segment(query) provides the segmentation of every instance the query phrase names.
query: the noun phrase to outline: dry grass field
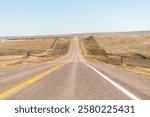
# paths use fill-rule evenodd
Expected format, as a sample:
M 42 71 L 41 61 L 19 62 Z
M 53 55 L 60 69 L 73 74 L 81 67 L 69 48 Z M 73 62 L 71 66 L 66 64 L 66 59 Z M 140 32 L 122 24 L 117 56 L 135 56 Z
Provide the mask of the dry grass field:
M 25 53 L 29 51 L 33 54 L 34 54 L 46 51 L 49 47 L 50 49 L 53 44 L 55 39 L 53 38 L 49 38 L 51 39 L 46 39 L 42 40 L 42 39 L 37 40 L 39 39 L 35 40 L 37 39 L 29 40 L 8 40 L 1 42 L 0 43 L 0 56 L 9 55 L 23 55 L 27 54 Z
M 102 47 L 107 53 L 112 54 L 127 54 L 132 53 L 136 54 L 135 53 L 150 57 L 150 35 L 133 35 L 129 34 L 131 35 L 123 34 L 125 35 L 117 34 L 112 35 L 114 34 L 108 35 L 110 34 L 106 35 L 95 36 L 96 41 L 97 41 L 101 48 Z
M 102 35 L 80 39 L 81 46 L 82 50 L 82 54 L 84 54 L 84 56 L 90 60 L 97 62 L 105 63 L 111 65 L 115 65 L 115 66 L 123 68 L 129 71 L 136 72 L 136 73 L 148 76 L 150 76 L 150 35 L 134 35 L 112 34 L 105 34 L 103 35 Z M 121 59 L 122 57 L 122 61 L 121 63 Z
M 55 59 L 66 54 L 68 52 L 70 43 L 70 38 L 58 38 L 55 48 L 49 51 L 49 53 L 41 57 L 37 55 L 39 55 L 45 52 L 46 50 L 51 49 L 55 41 L 55 38 L 52 38 L 48 39 L 43 39 L 21 40 L 11 40 L 0 42 L 0 68 L 13 67 L 17 66 L 26 65 L 32 64 L 39 63 Z M 30 56 L 26 57 L 27 52 L 30 52 L 31 54 Z

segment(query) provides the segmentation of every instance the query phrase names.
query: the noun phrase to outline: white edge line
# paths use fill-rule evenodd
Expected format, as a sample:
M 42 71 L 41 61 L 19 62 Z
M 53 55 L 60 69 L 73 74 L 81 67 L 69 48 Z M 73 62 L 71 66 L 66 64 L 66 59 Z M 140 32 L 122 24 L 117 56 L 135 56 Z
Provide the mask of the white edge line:
M 80 57 L 78 52 L 79 59 L 82 61 L 80 62 L 82 62 L 89 67 L 99 74 L 101 77 L 102 75 L 102 79 L 103 78 L 109 82 L 110 83 L 117 88 L 122 92 L 132 99 L 133 100 L 141 100 L 141 99 L 137 97 L 126 89 L 116 83 L 108 77 L 106 76 L 95 68 L 90 65 L 83 60 L 81 59 L 81 55 Z
M 134 95 L 124 88 L 116 83 L 106 76 L 93 67 L 83 61 L 82 62 L 95 71 L 100 75 L 106 80 L 117 88 L 121 91 L 132 99 L 135 100 L 141 100 L 139 98 Z

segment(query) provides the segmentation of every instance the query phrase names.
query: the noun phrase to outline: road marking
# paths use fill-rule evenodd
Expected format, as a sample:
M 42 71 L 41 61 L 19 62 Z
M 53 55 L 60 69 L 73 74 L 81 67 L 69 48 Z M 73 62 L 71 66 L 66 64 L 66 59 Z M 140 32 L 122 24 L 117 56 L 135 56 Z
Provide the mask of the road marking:
M 126 89 L 121 86 L 120 85 L 116 83 L 108 77 L 106 76 L 95 68 L 90 65 L 83 60 L 82 61 L 80 54 L 79 56 L 79 52 L 78 54 L 79 58 L 81 61 L 82 62 L 89 67 L 99 74 L 101 77 L 102 75 L 102 79 L 103 78 L 109 82 L 110 83 L 117 88 L 122 92 L 132 99 L 133 100 L 141 100 L 141 99 L 137 97 Z
M 61 64 L 54 67 L 38 75 L 34 77 L 29 80 L 25 81 L 25 82 L 14 87 L 0 94 L 0 99 L 4 99 L 6 97 L 10 94 L 16 91 L 17 90 L 18 90 L 24 87 L 25 86 L 30 85 L 36 82 L 45 76 L 56 70 L 61 67 L 70 62 L 66 62 L 66 63 Z
M 92 69 L 100 75 L 106 80 L 117 88 L 121 91 L 132 99 L 135 100 L 139 100 L 141 99 L 137 97 L 127 90 L 121 86 L 116 83 L 108 77 L 103 74 L 96 69 L 90 65 L 86 63 L 83 61 L 82 62 Z

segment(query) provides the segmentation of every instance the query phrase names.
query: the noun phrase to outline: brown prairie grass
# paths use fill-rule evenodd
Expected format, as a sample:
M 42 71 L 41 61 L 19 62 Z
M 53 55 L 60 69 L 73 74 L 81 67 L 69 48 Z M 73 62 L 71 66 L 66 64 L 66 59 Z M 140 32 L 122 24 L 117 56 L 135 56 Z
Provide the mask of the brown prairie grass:
M 43 39 L 35 40 L 37 39 L 31 40 L 10 40 L 2 42 L 0 42 L 0 53 L 1 57 L 3 55 L 22 55 L 26 54 L 27 51 L 29 51 L 33 54 L 34 54 L 38 53 L 43 52 L 49 48 L 51 48 L 51 47 L 53 44 L 55 39 L 53 38 L 49 39 L 41 40 Z
M 52 46 L 54 42 L 55 39 L 47 39 L 41 40 L 43 39 L 35 40 L 20 40 L 7 42 L 0 42 L 0 68 L 4 68 L 11 67 L 27 65 L 40 63 L 56 59 L 68 53 L 70 42 L 70 38 L 59 38 L 54 49 L 51 50 L 47 55 L 40 57 L 34 55 L 38 55 L 44 52 L 48 49 L 52 48 Z M 29 51 L 31 52 L 31 56 L 27 57 L 26 56 L 26 52 Z
M 88 59 L 99 63 L 103 63 L 111 65 L 114 65 L 136 73 L 141 74 L 146 76 L 150 76 L 150 38 L 149 36 L 137 35 L 118 35 L 114 34 L 116 35 L 103 35 L 92 37 L 84 38 L 80 39 L 81 51 L 84 56 Z M 121 66 L 121 63 L 121 57 L 123 58 L 123 62 Z

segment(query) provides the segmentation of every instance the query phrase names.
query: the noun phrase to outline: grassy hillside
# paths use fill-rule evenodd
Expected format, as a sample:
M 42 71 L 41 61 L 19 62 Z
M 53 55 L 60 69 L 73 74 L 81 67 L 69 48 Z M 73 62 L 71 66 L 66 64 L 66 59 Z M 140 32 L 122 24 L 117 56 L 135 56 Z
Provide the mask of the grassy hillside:
M 101 35 L 101 36 L 82 38 L 80 40 L 80 44 L 82 52 L 82 54 L 88 59 L 97 62 L 113 65 L 120 67 L 122 67 L 130 71 L 137 72 L 135 73 L 143 74 L 149 76 L 150 76 L 150 39 L 148 36 L 144 36 L 126 35 L 127 36 L 121 35 Z
M 115 34 L 117 35 L 110 34 L 112 35 L 107 34 L 109 35 L 105 35 L 95 36 L 96 41 L 99 43 L 99 44 L 107 53 L 112 54 L 126 54 L 137 53 L 145 56 L 149 56 L 150 58 L 150 35 L 123 35 Z

